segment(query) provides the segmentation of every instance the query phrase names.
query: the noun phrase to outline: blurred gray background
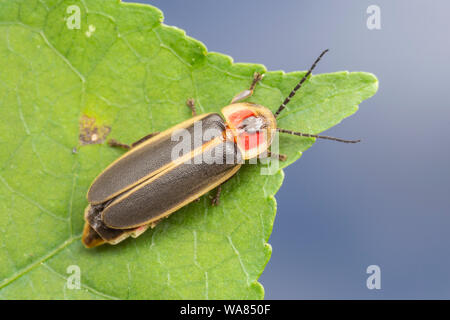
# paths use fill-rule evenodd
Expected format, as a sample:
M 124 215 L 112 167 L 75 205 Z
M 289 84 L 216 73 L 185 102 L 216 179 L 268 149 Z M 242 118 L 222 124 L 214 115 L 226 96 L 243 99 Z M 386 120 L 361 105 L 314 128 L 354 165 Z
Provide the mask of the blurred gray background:
M 418 1 L 416 0 L 376 1 L 354 0 L 339 1 L 201 0 L 150 0 L 137 2 L 149 3 L 164 11 L 166 24 L 177 26 L 205 44 L 209 50 L 229 54 L 237 62 L 263 63 L 269 70 L 306 70 L 322 49 L 331 48 L 330 52 L 321 62 L 315 72 L 320 73 L 344 70 L 373 72 L 379 78 L 380 86 L 377 95 L 363 103 L 357 113 L 326 133 L 340 137 L 364 139 L 359 145 L 347 145 L 320 140 L 297 162 L 285 170 L 285 182 L 277 195 L 278 211 L 270 243 L 273 248 L 272 257 L 260 279 L 265 288 L 267 299 L 388 299 L 396 298 L 435 299 L 450 299 L 450 142 L 450 106 L 449 102 L 450 54 L 450 1 Z M 369 290 L 366 286 L 366 268 L 373 264 L 381 267 L 381 290 Z M 369 30 L 366 25 L 368 6 L 374 4 L 381 8 L 381 30 Z

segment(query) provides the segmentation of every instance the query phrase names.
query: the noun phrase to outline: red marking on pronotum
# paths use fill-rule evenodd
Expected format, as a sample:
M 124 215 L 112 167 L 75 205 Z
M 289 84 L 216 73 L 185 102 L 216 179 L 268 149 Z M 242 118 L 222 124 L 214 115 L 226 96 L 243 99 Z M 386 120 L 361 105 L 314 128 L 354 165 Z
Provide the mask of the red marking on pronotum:
M 235 112 L 230 115 L 229 120 L 230 124 L 236 127 L 245 119 L 251 116 L 255 116 L 255 114 L 252 110 L 244 109 L 245 110 L 240 110 Z
M 249 133 L 245 132 L 240 133 L 237 140 L 240 146 L 246 150 L 249 150 L 258 146 L 264 141 L 264 136 L 261 132 Z M 241 124 L 243 120 L 256 115 L 252 110 L 244 109 L 245 110 L 240 110 L 233 113 L 229 116 L 229 120 L 230 124 L 236 128 Z

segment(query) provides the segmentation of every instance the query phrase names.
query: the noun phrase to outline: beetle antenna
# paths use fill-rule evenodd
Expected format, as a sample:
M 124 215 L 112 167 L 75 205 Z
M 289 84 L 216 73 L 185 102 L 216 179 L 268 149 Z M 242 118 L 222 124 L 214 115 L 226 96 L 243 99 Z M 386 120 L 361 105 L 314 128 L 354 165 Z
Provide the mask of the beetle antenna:
M 347 140 L 334 137 L 318 135 L 304 133 L 291 131 L 292 130 L 287 130 L 279 128 L 276 130 L 282 133 L 285 133 L 298 136 L 307 137 L 318 138 L 322 139 L 331 140 L 339 142 L 348 143 L 357 143 L 361 141 L 362 140 Z
M 291 92 L 289 95 L 280 106 L 274 115 L 275 117 L 276 118 L 286 106 L 290 101 L 291 99 L 301 87 L 316 66 L 317 64 L 321 59 L 329 50 L 328 48 L 321 53 L 304 76 Z

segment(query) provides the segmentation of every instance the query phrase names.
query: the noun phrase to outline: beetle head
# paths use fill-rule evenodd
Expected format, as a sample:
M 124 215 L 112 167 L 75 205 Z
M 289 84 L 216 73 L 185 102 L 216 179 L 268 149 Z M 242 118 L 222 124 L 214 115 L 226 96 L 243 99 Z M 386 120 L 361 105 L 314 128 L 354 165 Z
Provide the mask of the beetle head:
M 272 112 L 268 109 L 260 105 L 249 103 L 233 103 L 221 109 L 227 123 L 231 135 L 228 134 L 228 138 L 234 139 L 242 154 L 244 159 L 249 159 L 254 158 L 266 151 L 272 142 L 274 129 L 276 131 L 276 121 Z

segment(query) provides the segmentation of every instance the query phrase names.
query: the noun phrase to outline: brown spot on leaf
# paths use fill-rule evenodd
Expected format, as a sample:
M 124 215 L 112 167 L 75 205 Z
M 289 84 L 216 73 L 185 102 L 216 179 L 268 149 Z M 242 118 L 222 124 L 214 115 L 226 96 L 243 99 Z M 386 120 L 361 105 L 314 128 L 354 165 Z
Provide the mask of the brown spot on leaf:
M 79 126 L 79 141 L 80 145 L 95 144 L 100 144 L 104 142 L 109 134 L 111 130 L 111 128 L 107 126 L 98 125 L 95 118 L 86 115 L 82 115 L 80 119 Z

